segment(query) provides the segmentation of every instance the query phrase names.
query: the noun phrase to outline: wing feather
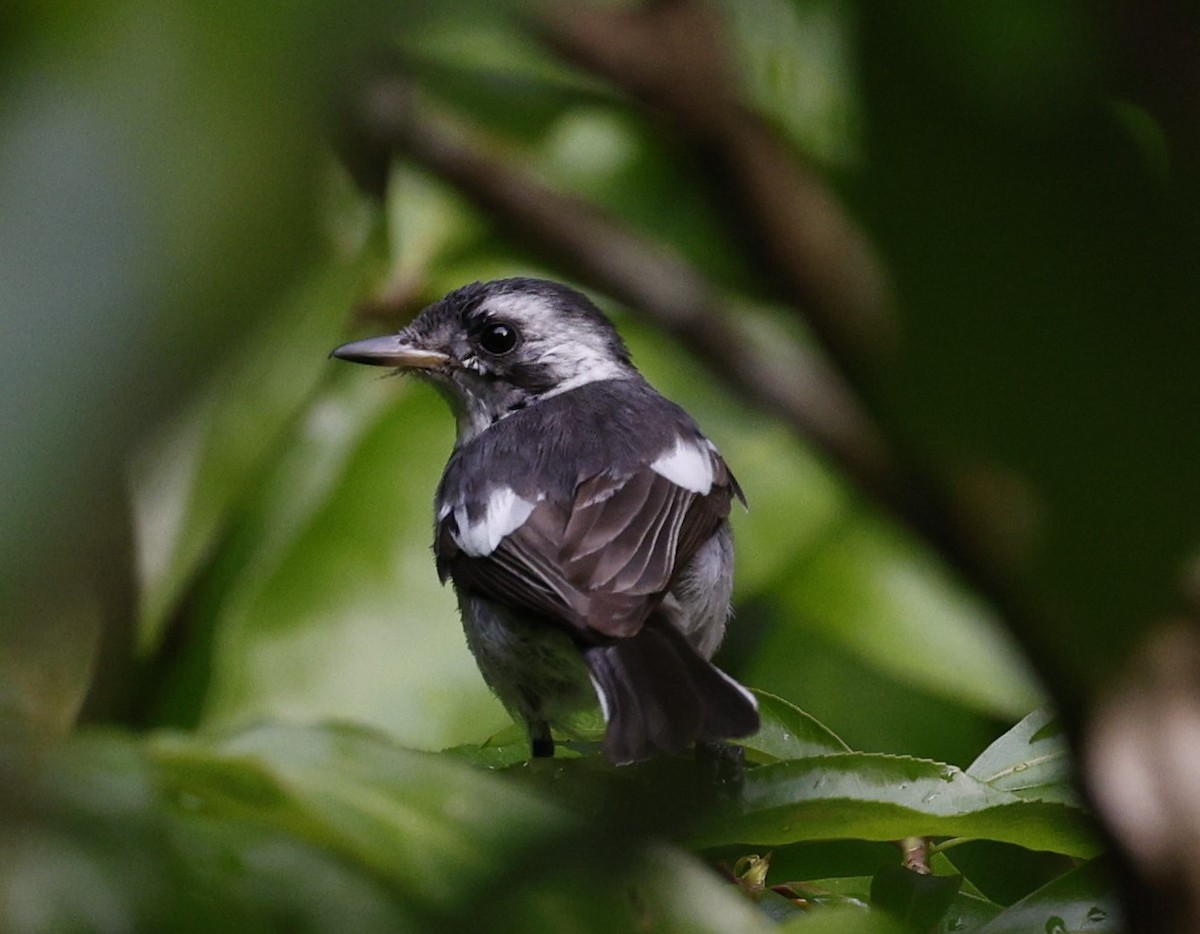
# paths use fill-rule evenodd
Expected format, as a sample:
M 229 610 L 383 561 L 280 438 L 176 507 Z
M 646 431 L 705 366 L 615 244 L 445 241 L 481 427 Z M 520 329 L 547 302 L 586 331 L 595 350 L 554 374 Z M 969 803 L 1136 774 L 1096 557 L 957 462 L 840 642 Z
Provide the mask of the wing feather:
M 435 540 L 439 567 L 461 585 L 496 600 L 566 626 L 584 643 L 595 644 L 607 637 L 628 637 L 636 634 L 667 593 L 679 571 L 728 516 L 731 500 L 739 491 L 719 455 L 707 444 L 702 450 L 712 459 L 713 484 L 706 493 L 687 489 L 653 469 L 649 462 L 621 476 L 602 473 L 580 479 L 570 502 L 540 501 L 521 525 L 504 536 L 492 552 L 482 556 L 469 556 L 456 544 L 453 514 L 442 517 Z

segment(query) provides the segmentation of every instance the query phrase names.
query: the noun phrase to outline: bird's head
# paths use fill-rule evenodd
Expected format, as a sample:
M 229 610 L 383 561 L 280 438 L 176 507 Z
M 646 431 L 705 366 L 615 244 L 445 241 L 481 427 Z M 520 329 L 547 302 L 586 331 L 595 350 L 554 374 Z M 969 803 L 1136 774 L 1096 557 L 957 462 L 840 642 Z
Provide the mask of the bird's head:
M 352 362 L 394 367 L 429 380 L 447 397 L 458 421 L 459 444 L 463 444 L 501 418 L 541 399 L 593 381 L 637 377 L 627 349 L 613 325 L 585 295 L 556 282 L 529 278 L 514 278 L 466 285 L 424 309 L 412 323 L 397 334 L 352 342 L 335 349 L 331 355 Z

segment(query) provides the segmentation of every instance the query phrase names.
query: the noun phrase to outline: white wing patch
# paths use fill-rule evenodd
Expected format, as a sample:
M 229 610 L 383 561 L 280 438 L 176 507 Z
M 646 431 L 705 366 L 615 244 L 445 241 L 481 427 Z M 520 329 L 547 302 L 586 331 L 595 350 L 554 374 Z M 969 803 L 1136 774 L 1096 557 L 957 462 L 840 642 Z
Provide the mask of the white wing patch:
M 711 452 L 711 444 L 701 448 L 701 443 L 677 437 L 674 447 L 657 458 L 650 466 L 652 470 L 668 480 L 689 491 L 705 496 L 710 492 L 714 478 L 714 473 Z
M 756 712 L 759 708 L 759 704 L 757 699 L 751 691 L 720 669 L 714 666 L 714 670 L 728 683 L 736 689 L 751 704 Z
M 457 544 L 469 557 L 483 557 L 494 551 L 502 539 L 520 527 L 528 518 L 537 505 L 520 497 L 508 486 L 497 488 L 491 492 L 484 515 L 477 521 L 470 523 L 465 503 L 452 508 L 458 532 L 452 536 Z
M 589 672 L 589 678 L 598 700 L 601 711 L 605 724 L 610 723 L 611 715 L 607 698 L 598 680 Z

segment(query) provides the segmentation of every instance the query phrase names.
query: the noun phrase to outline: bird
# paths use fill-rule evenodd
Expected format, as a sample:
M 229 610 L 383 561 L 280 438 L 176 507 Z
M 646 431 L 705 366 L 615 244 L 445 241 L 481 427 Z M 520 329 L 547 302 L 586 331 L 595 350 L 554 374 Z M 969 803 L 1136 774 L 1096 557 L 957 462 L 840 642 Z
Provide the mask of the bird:
M 434 558 L 440 580 L 453 583 L 468 646 L 487 685 L 528 734 L 531 758 L 554 756 L 553 732 L 597 703 L 606 722 L 602 750 L 610 763 L 623 765 L 747 736 L 760 727 L 756 698 L 750 691 L 711 662 L 730 617 L 734 556 L 729 517 L 733 500 L 747 500 L 716 447 L 682 408 L 659 394 L 639 372 L 615 326 L 586 295 L 546 278 L 516 277 L 467 284 L 428 306 L 400 333 L 354 341 L 332 350 L 331 357 L 413 373 L 443 395 L 456 418 L 456 440 L 435 495 Z

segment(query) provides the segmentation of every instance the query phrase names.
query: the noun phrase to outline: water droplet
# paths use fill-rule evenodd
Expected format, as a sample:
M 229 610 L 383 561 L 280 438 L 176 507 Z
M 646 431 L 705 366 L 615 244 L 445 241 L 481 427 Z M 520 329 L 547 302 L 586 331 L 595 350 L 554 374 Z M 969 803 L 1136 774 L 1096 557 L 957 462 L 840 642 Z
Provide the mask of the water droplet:
M 1086 913 L 1086 921 L 1093 923 L 1098 923 L 1107 920 L 1108 916 L 1108 911 L 1098 906 L 1094 906 Z
M 923 803 L 928 803 L 934 800 L 940 796 L 940 792 L 934 791 L 930 791 L 921 799 Z
M 1068 934 L 1065 922 L 1061 917 L 1055 916 L 1051 916 L 1046 922 L 1044 929 L 1045 934 Z
M 1029 768 L 1029 764 L 1021 762 L 1015 765 L 1012 770 L 1014 772 L 1023 772 Z
M 945 767 L 939 774 L 940 779 L 946 782 L 952 782 L 954 779 L 956 771 L 953 767 Z
M 964 929 L 966 925 L 960 916 L 947 920 L 946 927 L 946 931 L 959 931 Z

